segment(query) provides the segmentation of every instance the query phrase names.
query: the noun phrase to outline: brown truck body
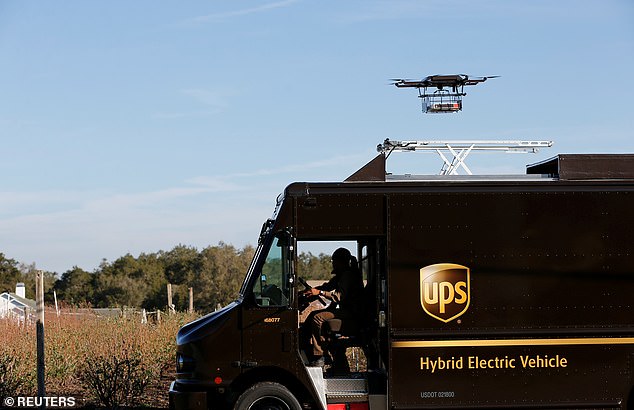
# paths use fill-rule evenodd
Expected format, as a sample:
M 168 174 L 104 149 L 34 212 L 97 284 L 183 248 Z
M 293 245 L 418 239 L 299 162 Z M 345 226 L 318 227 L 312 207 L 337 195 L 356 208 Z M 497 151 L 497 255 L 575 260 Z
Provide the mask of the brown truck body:
M 294 183 L 287 187 L 271 220 L 264 227 L 256 256 L 236 303 L 184 327 L 178 334 L 179 374 L 169 393 L 173 408 L 239 408 L 272 385 L 287 389 L 303 408 L 326 408 L 343 404 L 349 408 L 389 409 L 510 408 L 535 409 L 632 408 L 634 399 L 634 156 L 564 155 L 527 168 L 527 174 L 514 177 L 393 177 L 385 174 L 383 154 L 341 183 Z M 297 241 L 356 241 L 367 281 L 370 319 L 360 343 L 368 359 L 368 371 L 344 376 L 325 376 L 306 365 L 298 343 L 299 286 L 294 271 Z M 275 292 L 262 290 L 262 274 L 269 267 L 272 244 L 279 248 L 280 282 Z M 339 379 L 360 386 L 354 392 L 329 386 Z

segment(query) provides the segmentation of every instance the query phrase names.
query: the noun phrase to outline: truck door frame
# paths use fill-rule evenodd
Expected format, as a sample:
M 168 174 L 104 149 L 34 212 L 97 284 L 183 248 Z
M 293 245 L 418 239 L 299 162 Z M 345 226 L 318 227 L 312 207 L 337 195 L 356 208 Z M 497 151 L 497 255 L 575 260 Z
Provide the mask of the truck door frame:
M 297 336 L 294 330 L 297 326 L 297 318 L 294 263 L 296 246 L 295 239 L 288 229 L 270 236 L 262 250 L 259 260 L 250 279 L 242 308 L 241 322 L 242 344 L 241 360 L 239 364 L 243 372 L 255 367 L 272 366 L 285 368 L 289 370 L 297 369 Z M 274 293 L 283 295 L 278 303 L 271 305 L 263 303 L 265 299 L 260 296 L 260 304 L 253 289 L 258 284 L 269 279 L 262 271 L 271 252 L 277 244 L 280 248 L 280 268 L 281 280 L 279 284 L 268 285 Z M 268 343 L 261 342 L 268 339 Z

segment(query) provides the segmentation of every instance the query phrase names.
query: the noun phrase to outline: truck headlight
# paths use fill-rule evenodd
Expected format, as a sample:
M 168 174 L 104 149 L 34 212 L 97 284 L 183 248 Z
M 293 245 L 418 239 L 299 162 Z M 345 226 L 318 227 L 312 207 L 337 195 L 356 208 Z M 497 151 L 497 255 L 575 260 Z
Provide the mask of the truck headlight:
M 186 356 L 179 352 L 178 352 L 176 356 L 176 367 L 177 373 L 184 373 L 193 371 L 195 366 L 195 362 L 193 358 Z

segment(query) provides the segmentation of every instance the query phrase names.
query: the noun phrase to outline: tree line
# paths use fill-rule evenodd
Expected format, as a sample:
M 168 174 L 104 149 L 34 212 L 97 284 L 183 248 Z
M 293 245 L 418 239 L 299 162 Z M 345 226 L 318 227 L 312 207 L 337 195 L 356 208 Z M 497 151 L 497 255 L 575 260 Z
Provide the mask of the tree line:
M 179 245 L 168 251 L 160 251 L 153 253 L 141 253 L 137 258 L 128 253 L 111 262 L 104 260 L 92 273 L 76 266 L 59 275 L 53 272 L 44 271 L 45 297 L 48 303 L 53 303 L 53 291 L 62 305 L 81 307 L 133 307 L 151 309 L 165 309 L 167 283 L 172 283 L 173 302 L 177 310 L 185 310 L 188 305 L 188 288 L 193 287 L 195 309 L 203 312 L 213 310 L 219 305 L 223 306 L 235 299 L 256 249 L 251 246 L 240 248 L 221 242 L 215 246 L 209 246 L 201 250 L 189 246 Z M 36 265 L 21 263 L 0 253 L 0 291 L 14 292 L 16 283 L 25 282 L 26 298 L 34 299 Z M 306 279 L 329 279 L 331 270 L 330 255 L 322 254 L 316 255 L 304 252 L 298 256 L 297 266 L 298 274 Z

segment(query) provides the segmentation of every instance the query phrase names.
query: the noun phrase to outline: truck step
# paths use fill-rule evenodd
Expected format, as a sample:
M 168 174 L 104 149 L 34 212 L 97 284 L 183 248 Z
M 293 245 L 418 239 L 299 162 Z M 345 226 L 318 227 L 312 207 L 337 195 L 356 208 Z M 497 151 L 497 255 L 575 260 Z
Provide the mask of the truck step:
M 330 393 L 326 395 L 327 404 L 346 403 L 367 403 L 369 400 L 369 396 L 366 394 L 334 394 Z
M 343 402 L 360 402 L 368 400 L 368 392 L 367 381 L 365 377 L 352 374 L 351 376 L 344 377 L 328 378 L 324 378 L 326 398 L 328 403 Z

